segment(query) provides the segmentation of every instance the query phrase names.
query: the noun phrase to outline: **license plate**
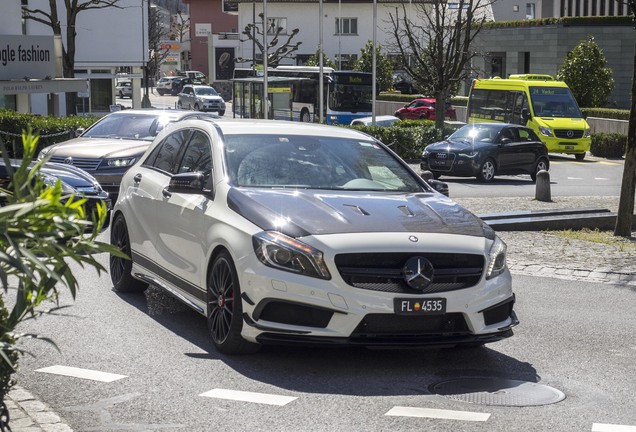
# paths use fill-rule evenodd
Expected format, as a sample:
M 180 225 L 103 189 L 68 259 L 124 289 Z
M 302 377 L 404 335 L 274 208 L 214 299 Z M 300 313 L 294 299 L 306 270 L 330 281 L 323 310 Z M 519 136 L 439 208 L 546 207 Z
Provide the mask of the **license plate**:
M 434 159 L 430 160 L 429 158 L 429 161 L 430 165 L 435 166 L 443 166 L 447 165 L 447 161 L 445 160 L 438 160 Z
M 433 315 L 444 314 L 446 311 L 446 298 L 428 298 L 424 299 L 408 298 L 394 298 L 394 310 L 397 315 Z
M 574 146 L 572 145 L 566 145 L 565 148 L 566 150 L 570 150 L 574 149 Z

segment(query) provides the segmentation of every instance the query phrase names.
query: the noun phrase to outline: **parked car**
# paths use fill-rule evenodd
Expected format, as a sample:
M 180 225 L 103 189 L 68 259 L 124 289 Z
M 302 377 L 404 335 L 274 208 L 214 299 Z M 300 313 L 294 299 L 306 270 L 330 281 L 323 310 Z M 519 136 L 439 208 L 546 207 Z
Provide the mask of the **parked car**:
M 45 183 L 52 186 L 59 180 L 61 180 L 64 194 L 84 198 L 87 200 L 85 205 L 86 213 L 88 220 L 92 220 L 92 215 L 98 202 L 104 202 L 109 213 L 112 207 L 112 203 L 108 193 L 104 191 L 96 179 L 85 171 L 74 166 L 65 164 L 46 162 L 42 167 L 39 172 L 43 176 Z M 14 159 L 9 160 L 8 166 L 4 158 L 0 158 L 0 207 L 6 203 L 6 194 L 11 193 L 9 187 L 11 179 L 10 169 L 15 169 L 20 166 L 22 161 Z M 104 230 L 108 227 L 110 220 L 110 216 L 107 216 L 103 229 Z M 29 166 L 33 167 L 34 163 Z
M 391 126 L 395 123 L 400 121 L 400 119 L 394 116 L 390 115 L 381 115 L 375 117 L 375 125 L 384 127 Z M 351 121 L 350 125 L 370 126 L 373 125 L 373 117 L 361 117 L 363 118 L 358 118 Z
M 158 94 L 162 96 L 166 94 L 171 93 L 172 87 L 172 82 L 179 77 L 176 77 L 169 76 L 167 77 L 163 77 L 158 80 L 156 84 L 156 89 Z
M 150 284 L 163 288 L 207 318 L 210 338 L 219 352 L 230 354 L 253 352 L 262 344 L 292 343 L 392 347 L 479 345 L 511 336 L 516 320 L 511 276 L 506 264 L 506 245 L 485 222 L 434 189 L 382 143 L 362 132 L 341 127 L 292 122 L 224 119 L 184 121 L 163 130 L 140 160 L 124 175 L 111 226 L 111 242 L 133 259 L 110 256 L 110 276 L 117 292 L 141 292 Z
M 435 98 L 418 98 L 395 111 L 394 115 L 401 119 L 408 119 L 412 120 L 423 119 L 434 120 L 436 119 L 435 108 Z M 450 102 L 445 102 L 445 117 L 446 119 L 455 121 L 457 119 L 456 114 L 456 110 L 451 106 Z
M 465 125 L 441 142 L 428 145 L 423 152 L 421 163 L 421 169 L 431 171 L 436 179 L 443 175 L 466 177 L 474 177 L 483 182 L 491 182 L 496 175 L 517 174 L 529 174 L 534 182 L 539 171 L 549 169 L 549 158 L 546 146 L 531 129 L 520 125 L 493 123 L 479 123 Z
M 194 118 L 212 115 L 187 111 L 171 110 L 167 111 L 157 110 L 126 110 L 114 112 L 102 118 L 92 125 L 85 131 L 80 130 L 77 138 L 52 145 L 41 150 L 38 157 L 40 159 L 46 156 L 53 162 L 76 166 L 83 169 L 96 178 L 104 189 L 114 195 L 118 194 L 120 181 L 124 172 L 139 159 L 155 137 L 168 123 L 180 121 L 187 118 Z
M 126 98 L 124 97 L 132 98 L 132 82 L 128 81 L 122 81 L 124 82 L 119 82 L 116 86 L 116 93 L 119 98 Z
M 174 77 L 176 78 L 172 80 L 171 85 L 171 89 L 170 94 L 173 96 L 177 96 L 182 90 L 185 85 L 193 84 L 194 82 L 191 78 L 185 77 Z
M 179 92 L 177 105 L 179 109 L 192 109 L 198 111 L 217 111 L 219 116 L 224 116 L 226 106 L 224 100 L 216 91 L 213 87 L 206 85 L 185 85 L 180 93 Z

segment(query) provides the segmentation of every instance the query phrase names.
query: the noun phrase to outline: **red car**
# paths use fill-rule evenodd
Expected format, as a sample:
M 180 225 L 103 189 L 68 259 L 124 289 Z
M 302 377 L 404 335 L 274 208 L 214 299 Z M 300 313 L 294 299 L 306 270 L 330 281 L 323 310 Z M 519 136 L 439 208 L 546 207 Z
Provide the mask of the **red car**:
M 409 119 L 413 120 L 422 119 L 435 120 L 436 117 L 435 112 L 435 98 L 418 98 L 403 107 L 398 109 L 394 114 L 397 117 L 401 119 Z M 445 118 L 451 120 L 456 120 L 456 112 L 449 102 L 446 102 L 445 107 Z

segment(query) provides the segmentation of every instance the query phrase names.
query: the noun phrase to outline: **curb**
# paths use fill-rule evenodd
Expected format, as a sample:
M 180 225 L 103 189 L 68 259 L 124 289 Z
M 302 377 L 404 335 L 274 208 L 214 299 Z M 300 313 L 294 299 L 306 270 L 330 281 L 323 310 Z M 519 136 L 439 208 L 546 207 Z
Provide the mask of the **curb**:
M 9 412 L 9 426 L 12 432 L 73 432 L 73 429 L 63 422 L 61 418 L 44 403 L 40 401 L 28 391 L 18 386 L 13 386 L 5 400 L 5 403 Z

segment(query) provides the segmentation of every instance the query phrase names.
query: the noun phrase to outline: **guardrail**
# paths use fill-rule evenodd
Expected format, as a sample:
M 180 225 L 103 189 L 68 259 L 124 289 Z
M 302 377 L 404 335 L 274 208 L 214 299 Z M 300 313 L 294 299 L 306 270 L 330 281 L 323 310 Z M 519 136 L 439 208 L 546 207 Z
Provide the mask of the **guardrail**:
M 592 117 L 588 117 L 587 121 L 591 127 L 592 133 L 617 133 L 627 135 L 629 122 L 626 120 L 620 120 Z M 376 101 L 376 115 L 393 115 L 397 109 L 405 105 L 403 102 L 381 101 Z M 466 106 L 454 106 L 457 114 L 457 121 L 466 122 Z

